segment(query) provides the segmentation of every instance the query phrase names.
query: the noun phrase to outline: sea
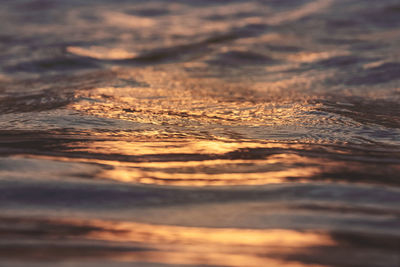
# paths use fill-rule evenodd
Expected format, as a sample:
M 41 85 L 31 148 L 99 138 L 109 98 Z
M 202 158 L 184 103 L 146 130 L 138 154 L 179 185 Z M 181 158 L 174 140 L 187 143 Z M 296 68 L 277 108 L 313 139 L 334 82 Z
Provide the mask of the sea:
M 400 267 L 400 4 L 397 0 L 20 0 L 0 0 L 0 267 L 128 267 Z

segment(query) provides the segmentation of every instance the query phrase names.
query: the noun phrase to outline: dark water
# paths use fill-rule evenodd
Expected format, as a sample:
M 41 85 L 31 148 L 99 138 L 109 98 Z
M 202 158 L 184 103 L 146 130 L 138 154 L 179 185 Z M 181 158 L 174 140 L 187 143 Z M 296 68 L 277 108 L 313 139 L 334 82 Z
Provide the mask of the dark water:
M 399 267 L 400 261 L 400 3 L 393 0 L 260 0 L 256 1 L 222 0 L 81 1 L 77 0 L 1 0 L 0 8 L 0 266 L 7 266 L 275 266 L 370 266 Z

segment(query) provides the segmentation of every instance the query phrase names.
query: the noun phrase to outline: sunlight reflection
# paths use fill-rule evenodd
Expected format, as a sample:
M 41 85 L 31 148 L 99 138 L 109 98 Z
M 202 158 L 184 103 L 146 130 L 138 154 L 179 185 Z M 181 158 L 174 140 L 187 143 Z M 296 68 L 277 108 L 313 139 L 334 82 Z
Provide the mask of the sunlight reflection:
M 173 264 L 206 265 L 216 265 L 237 267 L 242 266 L 288 266 L 292 267 L 311 266 L 316 266 L 285 259 L 285 257 L 310 248 L 321 246 L 331 246 L 336 244 L 327 233 L 315 231 L 299 231 L 279 229 L 261 229 L 203 228 L 145 224 L 141 223 L 102 221 L 97 220 L 89 221 L 62 221 L 56 221 L 56 224 L 68 224 L 75 227 L 82 227 L 86 229 L 92 229 L 82 236 L 85 240 L 93 240 L 124 243 L 145 248 L 145 250 L 120 252 L 110 256 L 116 261 L 134 261 L 153 262 Z M 77 238 L 72 236 L 69 238 Z
M 98 175 L 102 178 L 111 179 L 126 182 L 136 182 L 148 184 L 159 184 L 189 186 L 244 185 L 255 185 L 279 183 L 284 183 L 295 180 L 298 182 L 306 182 L 308 177 L 312 177 L 320 172 L 320 168 L 314 167 L 296 167 L 300 157 L 288 155 L 278 155 L 267 160 L 239 161 L 231 160 L 225 164 L 212 161 L 205 162 L 194 169 L 183 169 L 186 164 L 177 164 L 177 162 L 172 162 L 168 165 L 163 164 L 157 165 L 153 163 L 153 168 L 149 171 L 138 163 L 135 168 L 129 167 L 115 166 L 113 170 L 107 170 Z M 241 166 L 251 166 L 255 172 L 248 172 L 240 171 L 241 169 L 245 170 L 249 168 Z M 239 172 L 235 173 L 231 172 L 232 168 Z M 308 164 L 311 164 L 311 160 Z
M 126 156 L 126 160 L 119 161 L 94 159 L 85 161 L 102 164 L 106 164 L 113 168 L 108 168 L 97 174 L 98 178 L 134 183 L 191 186 L 252 185 L 279 183 L 284 183 L 292 181 L 301 182 L 306 182 L 308 177 L 312 177 L 322 172 L 321 159 L 306 157 L 291 153 L 284 153 L 288 149 L 301 149 L 305 145 L 297 144 L 265 143 L 247 142 L 226 142 L 214 140 L 190 140 L 186 141 L 153 142 L 145 141 L 141 142 L 115 141 L 108 141 L 84 143 L 77 142 L 69 145 L 68 152 L 83 153 Z M 338 166 L 336 162 L 324 162 L 325 167 L 330 167 Z
M 95 141 L 87 144 L 78 142 L 71 144 L 69 150 L 72 151 L 83 151 L 91 153 L 97 153 L 110 154 L 117 153 L 121 155 L 132 155 L 173 154 L 194 154 L 198 153 L 211 154 L 224 154 L 237 151 L 241 149 L 245 151 L 251 149 L 281 149 L 296 148 L 301 149 L 305 145 L 297 144 L 265 143 L 247 142 L 226 142 L 218 140 L 190 140 L 186 139 L 185 141 L 174 140 L 168 141 L 146 142 L 146 140 L 142 142 L 132 141 Z
M 96 178 L 113 180 L 122 182 L 135 183 L 168 185 L 185 186 L 209 186 L 256 185 L 295 182 L 299 183 L 308 182 L 310 178 L 343 165 L 341 162 L 325 160 L 323 163 L 320 159 L 291 154 L 280 153 L 272 155 L 266 154 L 257 159 L 246 159 L 246 152 L 243 152 L 243 159 L 229 156 L 229 149 L 227 154 L 214 154 L 215 159 L 208 154 L 200 154 L 198 150 L 183 146 L 188 151 L 196 154 L 179 154 L 180 147 L 176 144 L 169 152 L 169 145 L 162 147 L 145 147 L 137 145 L 134 150 L 129 150 L 129 146 L 119 151 L 118 146 L 103 151 L 111 154 L 115 152 L 131 153 L 128 159 L 123 161 L 83 158 L 71 158 L 38 156 L 41 158 L 47 158 L 51 160 L 84 162 L 104 165 L 108 167 L 97 173 Z M 163 154 L 173 151 L 177 154 Z M 134 157 L 137 150 L 139 157 Z M 91 153 L 97 152 L 94 147 Z M 207 150 L 201 152 L 207 153 Z
M 199 244 L 210 243 L 215 245 L 242 246 L 264 246 L 283 247 L 300 248 L 305 246 L 328 245 L 333 245 L 334 243 L 327 234 L 311 232 L 306 231 L 302 232 L 290 230 L 278 229 L 261 230 L 255 229 L 214 228 L 204 228 L 190 227 L 144 224 L 140 223 L 96 221 L 89 221 L 89 226 L 103 229 L 100 231 L 93 231 L 87 234 L 86 238 L 123 242 L 146 242 L 158 244 L 167 244 L 171 243 L 186 244 L 190 244 L 194 243 Z
M 89 57 L 99 59 L 123 59 L 132 58 L 136 56 L 137 56 L 137 54 L 129 52 L 123 49 L 119 48 L 109 48 L 98 46 L 91 46 L 87 48 L 72 46 L 70 46 L 66 48 L 67 52 L 75 54 L 81 56 Z

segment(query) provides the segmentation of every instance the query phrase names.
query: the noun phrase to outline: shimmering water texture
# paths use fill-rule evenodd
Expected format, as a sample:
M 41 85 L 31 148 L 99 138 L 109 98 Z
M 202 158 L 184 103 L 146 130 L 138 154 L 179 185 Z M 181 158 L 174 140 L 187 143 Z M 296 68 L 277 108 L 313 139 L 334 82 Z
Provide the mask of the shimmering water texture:
M 201 0 L 97 1 L 2 0 L 0 8 L 0 266 L 207 266 L 212 267 L 281 266 L 400 267 L 400 5 L 397 0 L 257 0 Z

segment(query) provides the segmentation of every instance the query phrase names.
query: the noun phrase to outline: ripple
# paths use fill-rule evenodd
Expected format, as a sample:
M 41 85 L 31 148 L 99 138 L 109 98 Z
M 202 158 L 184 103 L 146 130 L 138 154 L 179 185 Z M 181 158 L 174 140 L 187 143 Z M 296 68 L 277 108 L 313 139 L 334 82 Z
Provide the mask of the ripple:
M 270 266 L 321 266 L 332 259 L 332 255 L 344 255 L 344 250 L 340 246 L 347 244 L 346 251 L 351 250 L 353 254 L 359 255 L 368 251 L 374 251 L 381 263 L 392 264 L 396 262 L 396 255 L 398 236 L 385 236 L 386 242 L 381 241 L 382 236 L 368 237 L 361 234 L 333 233 L 322 231 L 301 231 L 278 229 L 259 230 L 245 229 L 194 228 L 124 222 L 117 222 L 94 220 L 89 221 L 69 220 L 9 218 L 0 218 L 3 230 L 0 234 L 15 242 L 2 249 L 0 256 L 3 260 L 31 261 L 44 260 L 59 261 L 65 259 L 84 259 L 89 262 L 98 261 L 99 257 L 104 260 L 113 260 L 117 262 L 155 262 L 167 264 L 181 264 L 214 266 L 224 264 L 224 266 L 259 266 L 266 263 Z M 25 244 L 18 238 L 21 236 L 39 238 L 35 243 Z M 340 264 L 344 262 L 343 258 L 337 257 L 333 262 Z M 364 248 L 356 248 L 360 239 L 364 242 Z M 310 259 L 312 253 L 321 254 L 320 258 Z M 362 261 L 369 264 L 370 257 L 364 255 Z M 16 250 L 23 252 L 24 257 L 14 254 Z M 56 241 L 53 238 L 62 238 L 68 240 L 62 242 Z M 378 251 L 377 246 L 386 248 L 386 252 Z
M 131 53 L 123 49 L 113 48 L 109 48 L 98 46 L 93 46 L 86 48 L 78 47 L 74 46 L 70 46 L 66 48 L 67 52 L 81 56 L 89 57 L 99 59 L 118 60 L 136 57 L 136 53 Z
M 399 63 L 399 5 L 396 0 L 376 1 L 347 0 L 243 1 L 154 0 L 150 1 L 101 0 L 91 3 L 80 1 L 16 1 L 3 1 L 0 16 L 2 31 L 0 38 L 0 258 L 6 266 L 70 266 L 153 266 L 398 266 L 400 180 Z

